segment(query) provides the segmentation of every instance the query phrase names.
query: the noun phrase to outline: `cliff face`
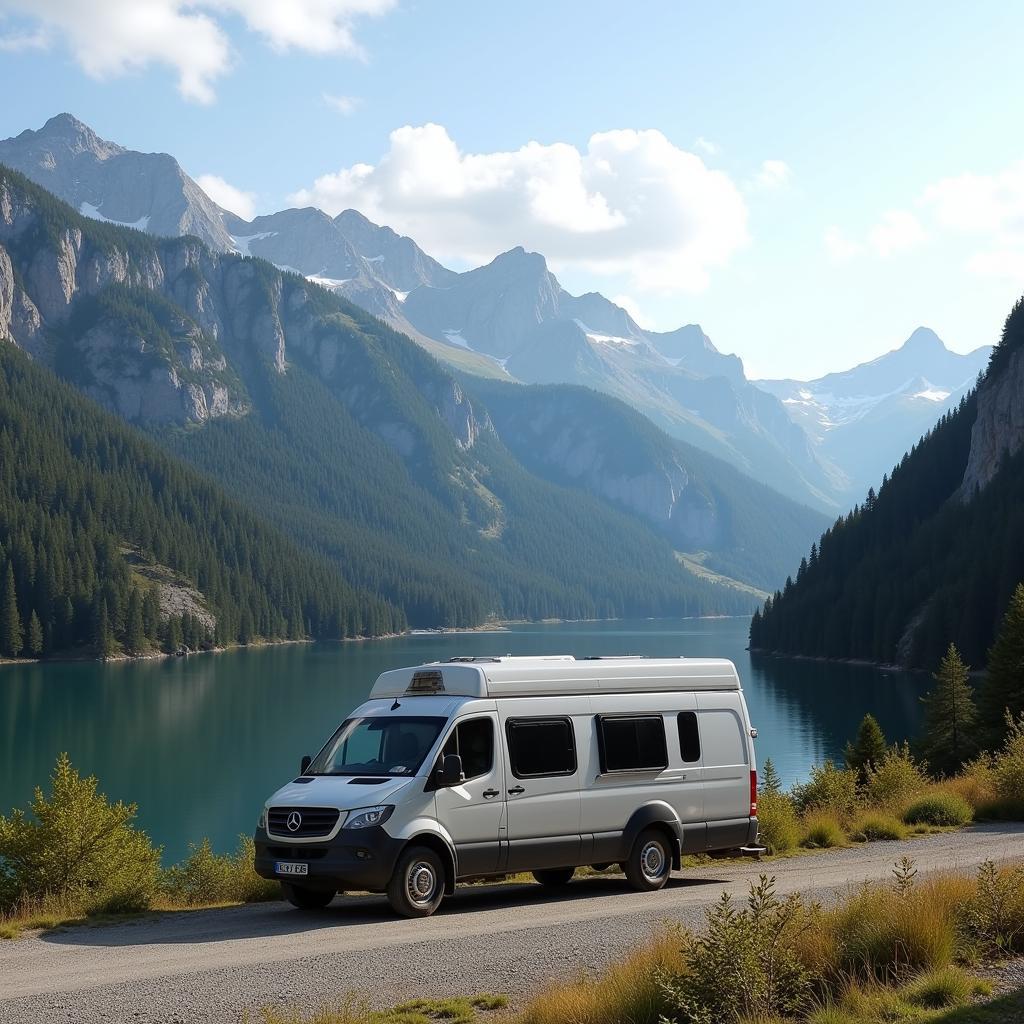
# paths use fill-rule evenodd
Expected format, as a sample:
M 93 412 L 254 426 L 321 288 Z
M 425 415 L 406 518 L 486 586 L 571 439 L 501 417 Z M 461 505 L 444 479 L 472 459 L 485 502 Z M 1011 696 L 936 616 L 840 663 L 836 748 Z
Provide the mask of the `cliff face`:
M 361 422 L 393 444 L 405 457 L 415 455 L 420 432 L 401 403 L 387 401 L 387 379 L 360 324 L 313 284 L 257 260 L 216 253 L 192 238 L 158 239 L 112 229 L 73 215 L 58 219 L 39 196 L 19 186 L 16 178 L 0 176 L 0 333 L 129 420 L 144 423 L 197 424 L 216 417 L 245 415 L 253 407 L 247 383 L 258 365 L 282 375 L 296 359 L 341 395 Z M 459 448 L 470 449 L 487 422 L 479 422 L 471 403 L 454 380 L 439 370 L 423 377 L 419 391 L 452 433 Z
M 972 430 L 970 452 L 960 492 L 962 499 L 969 501 L 977 489 L 983 489 L 997 473 L 1003 457 L 1017 454 L 1024 446 L 1024 348 L 1011 355 L 1002 371 L 994 379 L 984 383 L 978 393 L 977 414 Z

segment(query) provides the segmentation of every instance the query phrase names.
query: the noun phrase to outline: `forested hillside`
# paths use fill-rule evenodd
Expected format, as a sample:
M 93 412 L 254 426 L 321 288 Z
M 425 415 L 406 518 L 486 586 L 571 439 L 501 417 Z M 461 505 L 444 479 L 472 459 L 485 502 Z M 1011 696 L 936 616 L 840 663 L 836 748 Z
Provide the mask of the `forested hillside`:
M 1019 303 L 1007 320 L 1002 339 L 978 388 L 940 421 L 863 503 L 825 532 L 783 590 L 772 597 L 751 624 L 751 645 L 762 650 L 839 658 L 860 658 L 934 669 L 952 641 L 972 666 L 984 665 L 998 623 L 1017 584 L 1024 579 L 1024 457 L 1020 435 L 1020 407 L 1024 397 L 1024 311 Z
M 248 642 L 257 638 L 337 637 L 394 631 L 405 626 L 403 613 L 368 592 L 353 590 L 334 567 L 304 552 L 226 496 L 216 486 L 59 381 L 9 343 L 0 343 L 0 655 L 34 655 L 78 651 L 102 656 L 150 649 Z M 169 589 L 199 591 L 199 604 L 176 615 L 162 607 L 160 579 L 176 580 Z
M 194 238 L 160 239 L 83 217 L 15 173 L 0 169 L 0 331 L 83 392 L 147 431 L 156 442 L 205 471 L 258 517 L 270 520 L 317 560 L 329 562 L 346 580 L 396 606 L 398 616 L 419 627 L 471 625 L 486 619 L 735 613 L 751 609 L 752 596 L 699 579 L 677 563 L 671 545 L 648 524 L 598 498 L 536 476 L 507 449 L 485 410 L 425 351 L 369 314 L 297 275 L 258 259 L 212 253 Z

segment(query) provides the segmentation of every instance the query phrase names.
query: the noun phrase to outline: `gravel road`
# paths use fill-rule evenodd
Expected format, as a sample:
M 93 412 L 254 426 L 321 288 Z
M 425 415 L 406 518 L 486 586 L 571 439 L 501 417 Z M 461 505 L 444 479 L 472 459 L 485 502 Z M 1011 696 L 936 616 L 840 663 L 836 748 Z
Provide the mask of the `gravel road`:
M 886 878 L 897 858 L 911 856 L 922 874 L 939 869 L 972 870 L 984 860 L 1024 859 L 1024 824 L 1000 824 L 899 842 L 886 842 L 764 864 L 727 862 L 677 873 L 662 892 L 642 895 L 628 890 L 620 876 L 576 880 L 564 894 L 552 895 L 531 884 L 460 888 L 431 919 L 410 921 L 393 918 L 382 896 L 340 897 L 326 911 L 304 912 L 276 903 L 219 910 L 157 915 L 126 923 L 68 929 L 0 943 L 0 1024 L 135 1022 L 178 1024 L 236 1024 L 247 1009 L 259 1020 L 258 1008 L 269 1005 L 313 1009 L 341 1001 L 350 992 L 380 1007 L 414 996 L 503 992 L 517 997 L 555 979 L 601 967 L 646 939 L 665 922 L 699 924 L 704 910 L 726 889 L 740 896 L 761 872 L 776 876 L 779 893 L 798 891 L 825 900 L 864 880 Z

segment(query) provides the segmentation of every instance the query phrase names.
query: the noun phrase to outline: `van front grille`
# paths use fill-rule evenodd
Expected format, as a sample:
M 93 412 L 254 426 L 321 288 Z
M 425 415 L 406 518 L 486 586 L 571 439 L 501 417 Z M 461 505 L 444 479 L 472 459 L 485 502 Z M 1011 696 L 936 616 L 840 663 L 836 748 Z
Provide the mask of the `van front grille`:
M 313 807 L 270 807 L 268 814 L 268 830 L 271 834 L 283 837 L 306 838 L 329 836 L 337 823 L 340 813 L 338 809 Z

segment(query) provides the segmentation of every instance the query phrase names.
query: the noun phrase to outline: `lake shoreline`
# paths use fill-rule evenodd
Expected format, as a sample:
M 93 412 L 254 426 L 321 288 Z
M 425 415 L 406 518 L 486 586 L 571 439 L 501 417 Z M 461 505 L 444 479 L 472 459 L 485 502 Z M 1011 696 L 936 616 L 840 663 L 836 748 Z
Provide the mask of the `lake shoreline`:
M 188 657 L 298 644 L 333 643 L 347 644 L 367 643 L 413 637 L 467 635 L 510 632 L 510 627 L 525 625 L 555 625 L 624 622 L 635 621 L 622 617 L 575 619 L 547 618 L 539 620 L 515 619 L 489 621 L 476 626 L 424 628 L 371 636 L 344 637 L 334 641 L 318 641 L 314 639 L 260 640 L 245 644 L 233 644 L 192 651 L 183 654 L 154 651 L 136 655 L 120 654 L 105 658 L 100 658 L 87 654 L 56 654 L 51 656 L 34 658 L 0 658 L 0 667 L 42 664 L 104 663 L 132 663 L 178 657 Z M 688 622 L 697 621 L 717 621 L 747 618 L 751 616 L 708 615 L 704 616 L 684 616 L 670 621 Z
M 914 668 L 893 663 L 881 662 L 860 658 L 835 658 L 824 656 L 816 656 L 774 651 L 755 647 L 749 647 L 748 652 L 771 659 L 804 661 L 840 665 L 847 665 L 870 668 L 885 672 L 908 673 L 922 674 L 927 673 L 928 669 Z

